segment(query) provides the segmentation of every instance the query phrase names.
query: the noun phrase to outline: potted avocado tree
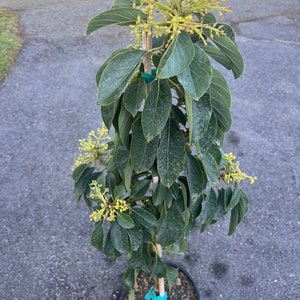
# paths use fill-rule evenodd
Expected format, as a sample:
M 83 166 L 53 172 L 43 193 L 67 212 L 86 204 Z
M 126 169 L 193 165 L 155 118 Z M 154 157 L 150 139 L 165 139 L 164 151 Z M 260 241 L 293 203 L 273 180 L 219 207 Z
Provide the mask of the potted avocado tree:
M 229 12 L 230 8 L 225 6 L 219 0 L 115 0 L 112 8 L 92 17 L 87 27 L 87 34 L 109 25 L 130 26 L 134 44 L 114 51 L 97 72 L 98 102 L 103 120 L 102 127 L 90 133 L 87 139 L 79 140 L 81 154 L 76 158 L 73 173 L 76 200 L 83 198 L 91 211 L 90 218 L 95 224 L 91 237 L 91 244 L 112 259 L 127 254 L 127 268 L 123 277 L 129 292 L 130 299 L 134 299 L 134 289 L 138 271 L 142 270 L 157 279 L 157 289 L 145 295 L 146 299 L 167 299 L 165 283 L 172 287 L 177 277 L 177 268 L 164 263 L 162 253 L 185 252 L 189 235 L 199 223 L 201 232 L 228 213 L 230 214 L 229 236 L 233 233 L 247 212 L 248 200 L 239 183 L 246 179 L 252 184 L 256 178 L 242 172 L 232 153 L 223 153 L 221 147 L 232 122 L 230 110 L 231 94 L 225 78 L 215 67 L 219 64 L 232 72 L 235 78 L 241 77 L 244 65 L 242 56 L 237 46 L 232 28 L 228 25 L 219 23 L 213 13 Z

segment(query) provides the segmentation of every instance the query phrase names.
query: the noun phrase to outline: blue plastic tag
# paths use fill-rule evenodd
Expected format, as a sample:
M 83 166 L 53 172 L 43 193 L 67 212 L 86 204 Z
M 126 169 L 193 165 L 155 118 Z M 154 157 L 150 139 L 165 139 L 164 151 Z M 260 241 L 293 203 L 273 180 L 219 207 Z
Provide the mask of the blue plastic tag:
M 154 287 L 151 287 L 149 291 L 144 298 L 146 300 L 167 300 L 167 293 L 165 292 L 164 296 L 157 296 L 154 290 Z
M 151 73 L 152 74 L 142 72 L 141 77 L 145 79 L 146 83 L 148 84 L 155 80 L 156 74 L 156 68 L 152 68 Z

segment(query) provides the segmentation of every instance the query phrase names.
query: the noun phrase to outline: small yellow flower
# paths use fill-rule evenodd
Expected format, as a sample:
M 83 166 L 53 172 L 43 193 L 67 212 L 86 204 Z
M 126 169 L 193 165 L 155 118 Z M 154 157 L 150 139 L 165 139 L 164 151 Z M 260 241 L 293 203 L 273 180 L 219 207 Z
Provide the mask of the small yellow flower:
M 219 0 L 167 0 L 167 4 L 162 0 L 140 0 L 140 9 L 147 17 L 147 21 L 142 20 L 138 15 L 136 25 L 129 25 L 132 29 L 133 39 L 136 44 L 136 48 L 141 48 L 141 36 L 146 33 L 150 33 L 154 31 L 156 37 L 159 37 L 163 35 L 170 35 L 167 45 L 179 34 L 183 31 L 193 34 L 193 33 L 198 34 L 199 38 L 206 44 L 203 32 L 203 28 L 209 30 L 211 35 L 223 33 L 220 28 L 216 28 L 216 24 L 211 26 L 202 22 L 201 19 L 197 21 L 193 19 L 192 14 L 197 13 L 197 16 L 203 16 L 212 11 L 219 11 L 219 15 L 223 12 L 230 12 L 230 7 L 222 6 L 221 4 L 224 0 L 219 1 Z
M 249 183 L 252 184 L 257 180 L 257 176 L 252 177 L 241 171 L 239 165 L 240 165 L 239 161 L 235 162 L 232 162 L 237 158 L 232 154 L 234 153 L 227 153 L 229 154 L 224 154 L 225 160 L 226 158 L 227 165 L 224 166 L 224 172 L 223 177 L 222 175 L 224 181 L 227 185 L 231 183 L 238 182 L 248 179 Z
M 80 145 L 78 149 L 81 153 L 75 160 L 72 170 L 73 170 L 77 167 L 82 164 L 93 164 L 97 167 L 104 163 L 109 158 L 110 154 L 108 150 L 108 145 L 107 143 L 110 139 L 110 135 L 109 137 L 108 131 L 104 124 L 102 124 L 102 128 L 98 128 L 96 133 L 92 130 L 88 135 L 87 139 L 79 139 L 79 143 Z
M 100 206 L 101 208 L 94 211 L 93 212 L 90 216 L 90 220 L 93 221 L 97 222 L 102 220 L 106 220 L 111 222 L 115 221 L 117 214 L 129 210 L 130 206 L 125 200 L 119 199 L 113 200 L 115 199 L 109 199 L 107 195 L 109 193 L 109 189 L 106 188 L 102 193 L 102 185 L 93 180 L 90 185 L 91 193 L 90 192 L 90 197 L 92 200 L 100 202 Z

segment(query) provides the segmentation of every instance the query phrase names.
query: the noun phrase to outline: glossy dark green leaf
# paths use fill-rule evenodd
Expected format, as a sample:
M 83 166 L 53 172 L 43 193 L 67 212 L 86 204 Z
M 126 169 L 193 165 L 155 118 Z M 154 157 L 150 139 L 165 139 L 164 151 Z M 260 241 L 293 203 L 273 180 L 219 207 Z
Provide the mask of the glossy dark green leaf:
M 192 100 L 192 98 L 188 96 L 186 97 L 186 101 L 187 115 L 189 124 L 190 132 L 190 142 L 196 144 L 198 147 L 199 141 L 204 134 L 207 130 L 209 125 L 212 113 L 212 109 L 210 101 L 210 94 L 206 94 L 198 101 Z
M 238 204 L 231 210 L 231 213 L 230 222 L 228 235 L 232 235 L 236 229 L 237 225 L 242 221 L 247 211 L 248 207 L 248 199 L 245 193 L 241 190 L 240 191 L 240 200 Z
M 232 61 L 218 48 L 208 44 L 208 45 L 203 46 L 202 48 L 206 53 L 208 55 L 218 62 L 227 69 L 230 70 L 232 69 L 233 65 Z
M 88 35 L 94 31 L 106 26 L 111 25 L 128 25 L 135 24 L 136 20 L 139 15 L 142 20 L 147 20 L 147 16 L 139 9 L 137 9 L 130 7 L 121 7 L 119 8 L 115 8 L 107 10 L 95 16 L 89 21 L 87 26 L 86 33 Z
M 197 147 L 197 154 L 201 157 L 203 157 L 207 152 L 210 148 L 214 142 L 218 131 L 218 126 L 217 119 L 214 113 L 213 111 L 207 129 L 201 138 L 199 139 Z
M 185 161 L 185 149 L 184 151 L 185 144 L 185 140 L 182 133 L 177 124 L 175 120 L 169 119 L 162 133 L 160 142 L 159 147 L 157 153 L 157 167 L 159 175 L 160 175 L 162 184 L 169 188 L 180 174 L 184 167 Z
M 207 177 L 201 161 L 195 157 L 191 154 L 187 152 L 186 155 L 186 175 L 188 183 L 190 194 L 192 199 L 198 198 L 203 192 L 203 191 L 206 187 L 207 183 Z
M 178 277 L 178 269 L 172 266 L 168 265 L 167 264 L 166 276 L 168 283 L 169 290 L 171 290 L 172 287 L 175 283 Z
M 128 267 L 132 268 L 133 269 L 140 269 L 146 272 L 149 272 L 150 270 L 151 262 L 151 258 L 150 254 L 148 250 L 147 244 L 145 243 L 146 244 L 142 244 L 140 248 L 136 251 L 133 251 L 130 258 L 129 258 L 127 263 Z
M 74 186 L 75 199 L 77 203 L 78 203 L 86 188 L 89 181 L 89 177 L 93 175 L 92 174 L 94 170 L 94 168 L 89 167 L 84 170 L 84 171 L 81 175 L 77 180 Z
M 104 249 L 103 249 L 106 256 L 110 258 L 115 259 L 121 256 L 121 253 L 116 250 L 112 242 L 111 235 L 111 231 L 110 229 L 107 235 L 104 247 Z
M 232 67 L 232 71 L 234 75 L 235 79 L 236 79 L 242 75 L 244 68 L 244 63 L 243 58 L 241 54 L 234 41 L 233 41 L 228 37 L 223 35 L 219 35 L 219 36 L 216 35 L 213 37 L 213 41 L 220 49 L 231 61 L 233 65 Z
M 156 255 L 155 260 L 154 268 L 151 275 L 151 276 L 157 278 L 162 278 L 166 277 L 167 269 L 167 267 L 165 263 L 157 256 Z
M 190 64 L 193 59 L 194 55 L 194 46 L 192 41 L 188 33 L 183 31 L 174 38 L 165 52 L 160 61 L 157 71 L 157 77 L 162 79 L 165 78 L 169 78 L 176 75 L 180 73 Z
M 116 199 L 121 199 L 125 197 L 126 195 L 126 190 L 124 186 L 123 185 L 119 185 L 115 187 L 113 191 L 113 198 Z
M 139 5 L 140 1 L 134 0 L 114 0 L 113 8 L 122 7 L 132 7 L 133 3 L 136 3 L 134 4 Z
M 112 243 L 114 247 L 118 252 L 123 253 L 127 253 L 130 247 L 128 235 L 125 229 L 121 227 L 118 223 L 119 222 L 112 222 L 111 225 L 110 234 Z
M 211 188 L 205 199 L 204 206 L 201 213 L 201 224 L 204 224 L 209 223 L 212 221 L 216 211 L 218 203 L 216 194 L 214 190 L 214 189 Z
M 147 142 L 144 136 L 140 118 L 132 125 L 132 137 L 130 153 L 133 169 L 137 172 L 142 172 L 150 169 L 153 164 L 155 160 L 158 145 L 159 137 L 155 137 L 151 142 Z
M 75 183 L 78 181 L 85 171 L 89 166 L 88 164 L 82 164 L 80 165 L 74 169 L 73 174 L 72 172 L 72 177 Z
M 108 60 L 107 64 L 102 73 L 99 81 L 98 90 L 98 100 L 99 104 L 104 106 L 112 103 L 118 100 L 121 95 L 125 90 L 138 70 L 142 61 L 142 60 L 146 53 L 146 51 L 139 50 L 133 49 L 120 49 L 117 54 L 113 54 Z
M 125 146 L 121 145 L 118 148 L 116 156 L 116 161 L 119 172 L 122 178 L 124 179 L 125 175 L 126 168 L 130 163 L 130 153 Z
M 152 200 L 154 205 L 157 206 L 161 204 L 161 203 L 165 203 L 167 204 L 172 203 L 173 198 L 173 194 L 171 189 L 164 186 L 160 184 L 158 184 L 158 185 L 153 195 L 153 196 Z
M 115 102 L 107 106 L 101 106 L 101 116 L 104 123 L 109 130 L 115 118 L 117 119 L 118 113 L 118 112 L 120 109 L 120 99 Z
M 129 229 L 133 228 L 135 224 L 134 223 L 133 219 L 131 218 L 129 214 L 124 212 L 125 213 L 121 213 L 117 215 L 117 221 L 120 226 L 125 229 Z
M 131 115 L 124 107 L 124 105 L 121 105 L 121 109 L 118 118 L 118 125 L 119 137 L 123 145 L 129 150 L 129 145 L 130 137 L 129 133 L 131 129 L 132 120 L 132 116 Z
M 131 190 L 131 198 L 136 199 L 138 199 L 144 196 L 148 190 L 150 186 L 151 182 L 152 181 L 148 179 L 144 179 L 144 180 L 139 181 L 134 184 Z
M 229 211 L 230 210 L 237 205 L 237 204 L 240 200 L 240 190 L 238 186 L 239 185 L 235 183 L 232 195 L 230 200 L 226 208 Z
M 129 113 L 130 113 L 134 118 L 137 113 L 142 103 L 146 98 L 147 94 L 147 86 L 144 79 L 140 78 L 131 83 L 127 88 L 124 93 L 123 98 L 123 102 L 124 106 Z
M 118 49 L 113 52 L 110 56 L 101 66 L 98 70 L 96 74 L 96 83 L 98 87 L 99 83 L 99 82 L 101 78 L 103 72 L 106 67 L 111 59 L 116 56 L 123 53 L 124 49 L 122 48 L 120 49 Z
M 135 274 L 136 270 L 131 268 L 127 268 L 123 276 L 123 281 L 125 285 L 127 288 L 128 289 L 133 289 L 135 285 Z
M 103 245 L 103 240 L 104 236 L 103 229 L 103 221 L 102 223 L 101 221 L 96 223 L 93 231 L 91 235 L 91 243 L 98 251 L 102 251 Z
M 143 232 L 142 228 L 138 226 L 134 226 L 134 227 L 128 230 L 127 231 L 129 236 L 131 247 L 131 248 L 133 251 L 137 251 L 139 247 L 140 247 L 143 241 Z
M 193 59 L 189 66 L 183 70 L 184 71 L 177 75 L 178 80 L 182 85 L 187 93 L 195 100 L 198 100 L 208 89 L 210 85 L 212 77 L 212 67 L 208 57 L 204 51 L 198 46 L 194 45 L 195 50 L 195 54 Z
M 225 199 L 224 201 L 225 195 L 225 190 L 223 188 L 218 191 L 217 208 L 214 215 L 213 220 L 216 221 L 222 218 L 226 213 L 227 212 L 225 208 Z
M 213 71 L 213 76 L 210 88 L 211 95 L 211 99 L 212 103 L 214 103 L 218 101 L 222 102 L 227 105 L 228 109 L 230 107 L 231 103 L 231 94 L 227 82 L 224 77 L 220 72 L 215 69 Z
M 170 88 L 167 80 L 156 80 L 151 84 L 150 91 L 146 100 L 141 119 L 144 135 L 147 141 L 150 141 L 159 134 L 160 134 L 164 127 L 170 115 L 171 110 L 172 106 L 172 97 Z
M 155 229 L 158 224 L 156 217 L 144 208 L 140 207 L 134 207 L 130 210 L 132 210 L 133 218 L 136 220 L 143 226 L 149 230 L 149 232 L 154 233 Z
M 211 153 L 207 152 L 204 156 L 202 160 L 203 165 L 207 176 L 207 178 L 211 185 L 214 186 L 218 183 L 218 178 L 220 173 L 219 166 L 217 162 Z
M 159 221 L 159 226 L 157 234 L 157 238 L 156 242 L 164 247 L 174 243 L 183 235 L 185 227 L 185 224 L 180 213 L 174 204 L 172 207 L 163 211 L 163 213 Z

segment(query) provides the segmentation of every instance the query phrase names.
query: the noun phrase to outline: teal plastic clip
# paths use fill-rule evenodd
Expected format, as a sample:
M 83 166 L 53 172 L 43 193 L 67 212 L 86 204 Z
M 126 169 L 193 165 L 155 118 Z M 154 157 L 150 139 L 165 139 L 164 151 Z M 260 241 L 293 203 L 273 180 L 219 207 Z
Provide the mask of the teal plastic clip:
M 146 83 L 148 84 L 155 80 L 156 74 L 156 68 L 152 68 L 151 70 L 151 74 L 142 72 L 141 75 L 142 78 L 144 78 Z
M 165 292 L 164 296 L 157 296 L 154 290 L 154 287 L 151 287 L 149 291 L 144 298 L 146 300 L 167 300 L 167 293 Z

